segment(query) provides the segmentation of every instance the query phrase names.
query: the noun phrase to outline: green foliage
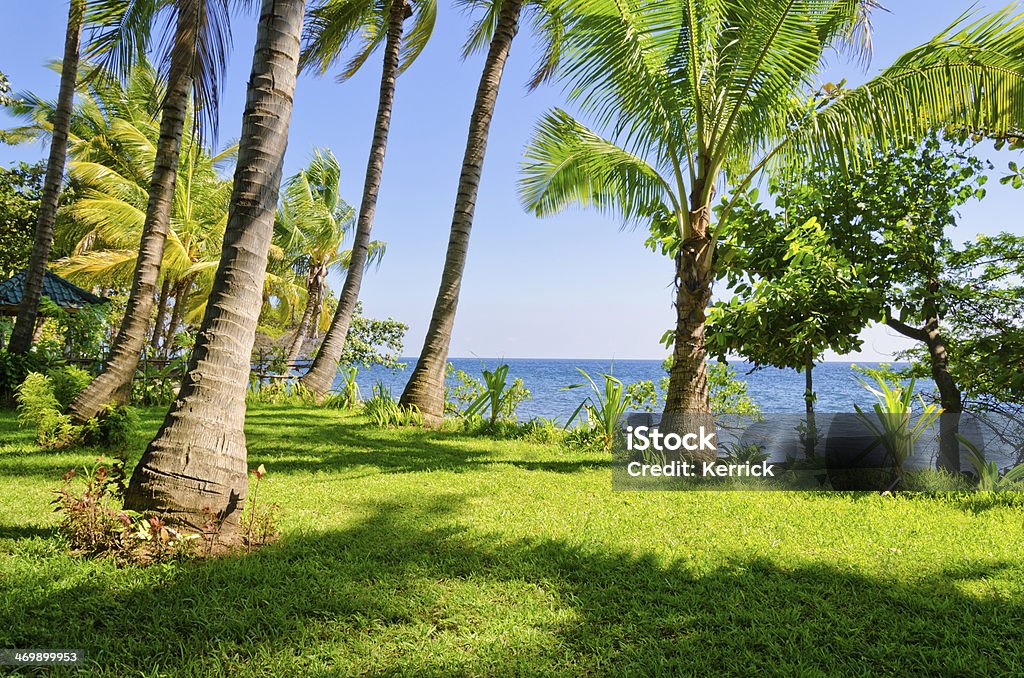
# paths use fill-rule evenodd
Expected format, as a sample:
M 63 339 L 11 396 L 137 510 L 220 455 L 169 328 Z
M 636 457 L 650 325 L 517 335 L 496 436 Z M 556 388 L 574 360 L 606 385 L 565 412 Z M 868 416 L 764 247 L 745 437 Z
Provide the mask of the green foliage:
M 264 385 L 252 379 L 246 395 L 246 405 L 264 404 L 269 405 L 289 404 L 296 405 L 307 405 L 316 403 L 316 396 L 300 383 L 282 379 L 276 379 Z
M 373 396 L 364 403 L 363 414 L 376 426 L 382 428 L 394 428 L 406 426 L 422 426 L 422 419 L 417 408 L 413 407 L 404 407 L 395 400 L 391 392 L 385 384 L 378 382 L 373 388 Z
M 34 165 L 23 163 L 11 168 L 0 167 L 0 281 L 6 280 L 27 266 L 29 256 L 33 245 L 35 224 L 45 171 L 45 163 L 41 162 Z
M 737 378 L 737 371 L 726 363 L 716 362 L 707 364 L 709 396 L 712 412 L 720 414 L 735 414 L 760 419 L 761 415 L 760 406 L 749 397 L 747 382 Z M 669 378 L 666 376 L 661 378 L 657 387 L 651 379 L 631 384 L 626 388 L 627 409 L 650 411 L 657 411 L 664 407 Z M 664 361 L 663 367 L 667 372 L 671 367 L 671 357 Z
M 5 349 L 0 349 L 0 404 L 8 406 L 14 403 L 16 389 L 26 378 L 29 373 L 36 372 L 41 374 L 46 373 L 54 361 L 49 355 L 36 351 L 23 354 L 10 353 Z
M 70 365 L 50 369 L 47 373 L 52 385 L 53 393 L 61 411 L 65 410 L 75 397 L 84 390 L 93 379 L 92 374 L 78 366 Z
M 530 392 L 525 387 L 521 378 L 516 378 L 511 385 L 507 384 L 509 368 L 507 364 L 499 365 L 494 371 L 483 369 L 484 387 L 483 392 L 474 400 L 469 403 L 463 415 L 469 417 L 488 411 L 489 415 L 489 422 L 492 426 L 502 419 L 514 421 L 516 409 L 521 402 L 530 398 Z
M 187 366 L 187 356 L 181 356 L 162 365 L 144 362 L 139 367 L 131 386 L 132 391 L 131 402 L 137 405 L 146 407 L 153 406 L 169 406 L 176 396 Z
M 384 320 L 368 318 L 360 314 L 361 307 L 357 305 L 357 312 L 352 319 L 341 358 L 341 364 L 359 366 L 367 368 L 378 365 L 391 369 L 399 369 L 405 366 L 399 360 L 403 350 L 404 336 L 409 326 L 390 317 Z
M 88 420 L 84 426 L 81 438 L 85 444 L 111 449 L 124 449 L 131 441 L 137 428 L 139 420 L 138 414 L 133 407 L 125 405 L 111 406 L 106 404 L 98 415 Z
M 193 557 L 201 535 L 185 533 L 168 526 L 157 516 L 146 517 L 135 512 L 119 509 L 126 487 L 126 459 L 122 456 L 111 463 L 100 457 L 92 467 L 85 467 L 81 476 L 73 468 L 66 472 L 51 504 L 55 506 L 54 511 L 60 515 L 59 531 L 65 539 L 73 554 L 93 558 L 109 558 L 119 565 L 139 565 L 181 560 Z
M 445 391 L 445 414 L 460 414 L 469 404 L 478 400 L 485 390 L 485 385 L 476 378 L 462 370 L 455 370 L 453 363 L 447 363 L 446 368 Z
M 138 416 L 134 408 L 127 406 L 107 406 L 96 416 L 81 425 L 76 424 L 71 416 L 63 413 L 64 406 L 56 395 L 57 384 L 62 390 L 62 395 L 66 397 L 81 385 L 82 374 L 74 368 L 66 367 L 56 372 L 59 376 L 55 379 L 39 373 L 31 372 L 17 389 L 19 420 L 20 426 L 33 428 L 36 433 L 36 442 L 42 447 L 49 449 L 59 449 L 82 444 L 122 450 L 130 441 L 138 424 Z
M 597 430 L 602 438 L 604 449 L 610 450 L 622 417 L 628 405 L 624 386 L 621 381 L 609 374 L 601 374 L 604 380 L 604 390 L 600 389 L 588 373 L 580 368 L 576 369 L 586 378 L 587 383 L 568 385 L 563 390 L 579 388 L 590 385 L 592 392 L 576 409 L 569 418 L 566 424 L 567 429 L 582 410 L 586 410 L 589 428 Z
M 736 445 L 727 449 L 727 455 L 730 462 L 737 464 L 758 464 L 768 459 L 771 455 L 766 452 L 757 444 L 751 443 L 743 445 Z
M 341 367 L 339 371 L 345 381 L 340 392 L 330 394 L 323 400 L 322 406 L 333 409 L 355 409 L 361 402 L 361 394 L 356 379 L 358 372 L 358 368 L 354 366 L 348 367 Z
M 80 440 L 82 432 L 81 427 L 74 425 L 72 418 L 68 415 L 63 414 L 61 406 L 54 394 L 54 388 L 50 378 L 40 373 L 31 372 L 17 389 L 18 413 L 18 421 L 21 426 L 36 429 L 36 443 L 45 448 L 58 449 L 74 445 Z
M 900 478 L 905 475 L 904 466 L 907 460 L 913 456 L 915 443 L 920 437 L 940 416 L 941 410 L 936 404 L 927 405 L 919 395 L 918 400 L 922 409 L 916 423 L 913 418 L 914 379 L 906 386 L 897 383 L 891 386 L 883 377 L 875 376 L 877 389 L 858 377 L 858 381 L 878 399 L 873 408 L 874 416 L 867 415 L 859 405 L 854 404 L 855 409 L 861 419 L 877 438 L 871 448 L 882 445 Z
M 1019 489 L 1018 483 L 1024 482 L 1024 464 L 1020 464 L 1002 473 L 995 462 L 986 460 L 983 451 L 976 446 L 972 441 L 961 434 L 957 434 L 958 441 L 966 448 L 968 460 L 977 478 L 977 489 L 982 492 L 997 491 L 1012 489 Z

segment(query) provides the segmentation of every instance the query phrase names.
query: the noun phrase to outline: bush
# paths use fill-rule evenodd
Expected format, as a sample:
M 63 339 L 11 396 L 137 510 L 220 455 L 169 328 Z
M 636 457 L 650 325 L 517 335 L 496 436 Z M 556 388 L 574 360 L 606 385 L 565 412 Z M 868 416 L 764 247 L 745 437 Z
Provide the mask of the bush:
M 15 404 L 17 389 L 31 372 L 44 374 L 52 361 L 47 355 L 37 352 L 22 354 L 11 353 L 5 350 L 0 350 L 0 405 L 9 407 Z
M 73 468 L 63 475 L 61 487 L 54 491 L 57 496 L 52 502 L 60 516 L 59 531 L 66 539 L 73 553 L 87 556 L 112 558 L 119 564 L 138 564 L 183 559 L 195 555 L 195 543 L 200 539 L 200 535 L 184 533 L 168 526 L 157 516 L 146 516 L 116 508 L 121 503 L 126 485 L 125 461 L 123 457 L 110 465 L 101 457 L 93 468 L 86 468 L 81 476 L 83 483 L 78 483 L 79 475 Z
M 72 365 L 67 365 L 50 369 L 47 374 L 51 381 L 54 395 L 59 404 L 61 411 L 65 410 L 75 398 L 86 388 L 93 378 L 89 372 L 79 367 Z
M 106 405 L 99 415 L 89 420 L 83 428 L 82 440 L 86 444 L 115 449 L 124 449 L 131 440 L 139 421 L 138 415 L 134 408 L 125 405 L 115 406 Z
M 288 404 L 303 405 L 315 404 L 317 399 L 313 393 L 297 382 L 292 382 L 281 379 L 265 385 L 255 382 L 251 383 L 246 396 L 247 405 L 259 404 L 270 405 Z
M 29 374 L 17 390 L 19 425 L 36 429 L 36 441 L 42 448 L 59 449 L 82 443 L 111 448 L 123 448 L 128 444 L 138 422 L 138 417 L 134 409 L 129 406 L 106 407 L 97 417 L 92 418 L 83 425 L 76 425 L 71 416 L 63 413 L 63 408 L 55 393 L 55 385 L 50 377 L 34 372 Z
M 364 403 L 364 413 L 372 423 L 381 428 L 397 427 L 413 425 L 422 425 L 422 419 L 418 409 L 404 407 L 395 401 L 389 389 L 382 382 L 378 382 L 373 389 L 373 397 Z
M 36 431 L 36 442 L 42 447 L 54 449 L 62 448 L 75 444 L 79 439 L 82 428 L 75 426 L 71 417 L 62 413 L 60 404 L 54 394 L 53 384 L 48 376 L 32 371 L 17 388 L 18 414 L 19 424 L 24 427 L 33 427 Z

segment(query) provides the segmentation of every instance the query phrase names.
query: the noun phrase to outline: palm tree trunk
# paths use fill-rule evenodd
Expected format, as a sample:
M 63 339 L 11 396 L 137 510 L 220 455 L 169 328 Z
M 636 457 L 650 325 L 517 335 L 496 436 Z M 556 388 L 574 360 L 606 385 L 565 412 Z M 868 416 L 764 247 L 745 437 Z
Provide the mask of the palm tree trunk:
M 419 358 L 401 397 L 401 404 L 418 408 L 426 425 L 438 425 L 443 417 L 445 369 L 468 249 L 470 235 L 489 132 L 505 63 L 518 27 L 523 0 L 504 0 L 499 13 L 497 28 L 491 41 L 476 95 L 462 167 L 446 256 L 439 289 L 429 326 Z
M 310 280 L 310 284 L 307 290 L 307 300 L 301 320 L 299 324 L 294 338 L 291 344 L 286 357 L 286 366 L 289 366 L 297 360 L 310 329 L 315 308 L 320 304 L 320 293 L 317 287 L 317 282 L 319 278 L 315 275 L 311 275 Z
M 299 381 L 306 388 L 318 396 L 324 395 L 331 386 L 336 375 L 350 324 L 357 304 L 371 240 L 371 233 L 382 175 L 396 84 L 400 65 L 400 56 L 404 21 L 408 14 L 406 0 L 392 0 L 374 133 L 364 181 L 364 187 L 350 261 L 336 311 L 324 340 L 310 368 Z
M 229 541 L 237 535 L 239 515 L 247 493 L 247 457 L 244 432 L 245 397 L 266 272 L 296 82 L 304 6 L 303 0 L 263 0 L 249 85 L 229 213 L 220 262 L 184 382 L 155 439 L 149 445 L 131 477 L 124 505 L 130 510 L 159 512 L 175 523 L 201 529 L 212 514 L 221 522 L 221 537 Z
M 163 355 L 168 358 L 172 353 L 175 347 L 177 333 L 177 329 L 180 324 L 185 309 L 192 283 L 191 277 L 176 284 L 173 296 L 173 305 L 170 320 L 166 330 L 163 348 Z
M 710 204 L 701 204 L 702 182 L 698 180 L 693 190 L 690 217 L 692 231 L 689 238 L 682 243 L 676 261 L 676 323 L 673 352 L 665 408 L 659 429 L 668 432 L 684 432 L 695 431 L 701 426 L 713 428 L 714 422 L 711 416 L 705 338 L 706 310 L 711 298 L 714 275 L 712 266 L 713 244 L 710 236 Z M 687 456 L 699 461 L 714 461 L 716 453 L 710 450 L 698 450 Z
M 26 353 L 32 345 L 47 262 L 54 235 L 54 226 L 62 188 L 67 149 L 80 52 L 80 41 L 84 16 L 85 0 L 70 0 L 65 44 L 57 104 L 54 115 L 50 150 L 35 230 L 33 248 L 31 252 L 23 289 L 23 295 L 9 344 L 9 351 L 13 353 Z
M 154 355 L 159 348 L 161 338 L 164 334 L 164 323 L 166 315 L 168 299 L 170 294 L 171 283 L 169 279 L 165 278 L 160 290 L 157 306 L 157 310 L 150 341 L 150 347 Z
M 149 193 L 146 217 L 130 295 L 120 329 L 111 349 L 102 372 L 70 404 L 68 411 L 77 421 L 85 421 L 94 416 L 107 404 L 121 402 L 128 389 L 144 347 L 172 211 L 182 133 L 192 84 L 192 71 L 197 52 L 197 26 L 189 12 L 179 11 L 166 93 L 162 104 L 160 132 Z

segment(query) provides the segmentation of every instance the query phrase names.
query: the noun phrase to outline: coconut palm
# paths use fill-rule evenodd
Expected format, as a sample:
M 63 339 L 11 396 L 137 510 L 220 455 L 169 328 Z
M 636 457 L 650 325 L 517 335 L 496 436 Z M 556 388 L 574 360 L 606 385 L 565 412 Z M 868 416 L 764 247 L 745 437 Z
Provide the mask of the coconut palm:
M 464 56 L 488 48 L 472 111 L 444 265 L 438 293 L 420 356 L 401 396 L 401 404 L 419 409 L 425 424 L 436 425 L 444 414 L 444 379 L 450 342 L 466 259 L 488 137 L 504 67 L 524 9 L 532 12 L 534 28 L 541 38 L 544 49 L 530 84 L 531 89 L 548 79 L 557 67 L 563 27 L 559 5 L 547 0 L 483 0 L 464 3 L 484 9 L 483 15 L 474 25 L 464 49 Z
M 78 187 L 76 202 L 65 206 L 54 237 L 60 248 L 73 254 L 54 263 L 55 270 L 79 285 L 130 288 L 144 228 L 146 207 L 159 136 L 159 112 L 164 90 L 163 80 L 147 60 L 136 63 L 122 83 L 87 65 L 88 75 L 79 86 L 78 103 L 72 112 L 69 141 L 69 172 Z M 188 114 L 185 122 L 172 213 L 161 269 L 161 287 L 150 345 L 155 349 L 163 340 L 165 352 L 184 314 L 196 282 L 212 278 L 219 255 L 231 187 L 219 172 L 233 160 L 237 148 L 233 145 L 212 156 L 204 147 Z M 8 136 L 22 142 L 48 136 L 53 105 L 29 93 L 14 111 L 29 123 L 8 131 Z M 169 311 L 173 319 L 164 331 L 166 315 Z
M 63 181 L 69 130 L 79 64 L 81 35 L 84 19 L 86 0 L 70 0 L 58 97 L 52 121 L 52 134 L 48 162 L 42 190 L 34 237 L 34 241 L 25 278 L 22 300 L 9 343 L 9 351 L 16 353 L 26 353 L 31 346 L 41 298 L 44 274 L 54 235 L 54 228 Z
M 577 106 L 595 122 L 596 132 L 561 109 L 544 116 L 527 151 L 520 191 L 524 206 L 543 217 L 575 204 L 617 213 L 627 221 L 652 225 L 654 242 L 676 259 L 676 322 L 666 414 L 709 411 L 704 337 L 705 311 L 711 296 L 716 246 L 732 205 L 767 168 L 795 170 L 810 157 L 850 168 L 866 161 L 874 151 L 951 126 L 983 134 L 1001 135 L 1024 127 L 1024 23 L 1008 9 L 974 21 L 966 16 L 859 87 L 830 84 L 814 89 L 826 55 L 832 48 L 863 54 L 870 45 L 870 12 L 878 6 L 873 0 L 792 0 L 776 3 L 735 0 L 567 0 L 567 11 L 573 15 L 559 75 Z M 714 221 L 711 207 L 718 186 L 732 194 Z
M 352 76 L 383 43 L 383 65 L 376 118 L 352 249 L 352 264 L 348 269 L 331 326 L 313 364 L 300 381 L 309 391 L 323 395 L 332 385 L 358 299 L 364 270 L 370 253 L 371 233 L 384 163 L 397 77 L 410 66 L 426 45 L 433 30 L 436 14 L 436 0 L 326 0 L 310 12 L 302 58 L 304 67 L 326 73 L 357 35 L 362 42 L 338 79 L 344 80 Z M 404 21 L 411 16 L 414 20 L 407 36 L 404 30 Z M 298 353 L 294 344 L 290 353 Z
M 229 540 L 237 534 L 239 516 L 247 493 L 247 460 L 244 431 L 245 395 L 250 369 L 250 360 L 259 313 L 291 116 L 299 56 L 304 0 L 264 0 L 260 15 L 227 224 L 220 263 L 182 387 L 161 428 L 132 474 L 124 503 L 128 509 L 159 512 L 173 522 L 201 529 L 212 514 L 220 521 L 222 537 Z
M 96 415 L 105 404 L 126 400 L 138 360 L 146 345 L 150 320 L 159 284 L 165 243 L 172 215 L 182 135 L 191 100 L 195 101 L 194 115 L 215 130 L 219 86 L 230 48 L 230 12 L 232 4 L 248 5 L 250 0 L 112 0 L 93 0 L 89 16 L 98 27 L 90 53 L 118 74 L 126 74 L 150 47 L 153 25 L 160 25 L 165 15 L 174 27 L 173 35 L 165 41 L 169 46 L 160 63 L 167 63 L 166 90 L 161 105 L 160 128 L 148 195 L 144 225 L 127 306 L 120 328 L 102 371 L 69 406 L 69 413 L 80 421 Z
M 301 318 L 287 352 L 286 363 L 293 363 L 298 357 L 305 341 L 317 327 L 326 302 L 327 275 L 332 268 L 347 269 L 353 254 L 352 250 L 341 250 L 341 244 L 354 220 L 354 211 L 340 196 L 340 166 L 332 151 L 317 149 L 308 166 L 287 180 L 275 227 L 275 239 L 283 249 L 293 269 L 305 277 L 305 301 Z M 371 241 L 366 266 L 379 262 L 385 251 L 383 242 Z

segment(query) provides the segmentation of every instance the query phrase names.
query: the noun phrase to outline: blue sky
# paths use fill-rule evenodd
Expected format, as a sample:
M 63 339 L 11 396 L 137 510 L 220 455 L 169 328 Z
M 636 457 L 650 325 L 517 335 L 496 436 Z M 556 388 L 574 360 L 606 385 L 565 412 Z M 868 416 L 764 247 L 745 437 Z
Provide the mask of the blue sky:
M 553 85 L 528 94 L 524 86 L 537 55 L 528 26 L 523 27 L 512 50 L 492 128 L 465 278 L 451 350 L 451 356 L 592 358 L 599 359 L 662 358 L 665 352 L 657 340 L 675 321 L 671 302 L 672 263 L 643 248 L 643 230 L 621 230 L 615 219 L 575 209 L 555 218 L 537 219 L 520 209 L 515 188 L 519 162 L 534 125 L 545 110 L 561 103 L 560 89 Z M 405 354 L 417 355 L 429 319 L 441 271 L 470 111 L 483 56 L 461 61 L 460 53 L 470 19 L 447 3 L 441 1 L 436 34 L 418 61 L 399 79 L 387 158 L 373 236 L 389 243 L 382 267 L 365 278 L 361 297 L 368 315 L 396 317 L 410 325 Z M 343 165 L 343 192 L 349 203 L 358 204 L 376 106 L 380 67 L 374 60 L 352 80 L 340 85 L 331 77 L 299 79 L 285 170 L 291 174 L 303 165 L 314 147 L 331 147 Z M 5 3 L 0 65 L 15 88 L 55 97 L 59 78 L 44 65 L 61 54 L 67 4 L 62 0 Z M 868 75 L 950 24 L 972 4 L 962 0 L 889 0 L 890 12 L 875 15 L 875 54 Z M 255 17 L 240 16 L 234 23 L 234 51 L 221 101 L 221 141 L 235 140 L 239 132 L 255 30 Z M 980 231 L 1009 230 L 1019 232 L 1020 195 L 991 183 L 987 200 L 964 208 L 960 241 Z M 862 353 L 845 359 L 884 360 L 906 343 L 885 327 L 868 329 Z M 0 146 L 0 163 L 43 159 L 46 148 L 37 144 L 23 147 Z M 838 61 L 825 79 L 847 78 L 852 85 L 866 78 L 863 68 Z M 992 1 L 976 3 L 978 10 L 994 10 L 1004 5 Z M 1013 156 L 992 154 L 999 171 Z M 331 285 L 340 290 L 340 276 L 333 275 Z M 0 127 L 12 122 L 0 112 Z

